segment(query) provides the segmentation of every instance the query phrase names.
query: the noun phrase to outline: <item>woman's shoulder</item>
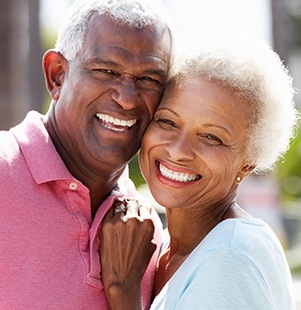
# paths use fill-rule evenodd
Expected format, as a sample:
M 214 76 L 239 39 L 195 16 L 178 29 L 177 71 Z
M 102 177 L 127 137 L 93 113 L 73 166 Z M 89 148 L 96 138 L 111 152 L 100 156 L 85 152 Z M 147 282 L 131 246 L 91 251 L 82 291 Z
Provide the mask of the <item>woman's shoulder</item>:
M 224 271 L 228 268 L 233 271 L 233 269 L 239 270 L 244 273 L 252 273 L 256 274 L 270 283 L 276 278 L 286 280 L 290 278 L 290 272 L 284 251 L 278 239 L 271 229 L 266 223 L 259 219 L 249 218 L 251 219 L 233 219 L 225 220 L 215 227 L 199 245 L 196 249 L 193 260 L 199 262 L 195 268 L 203 268 L 207 265 L 208 268 L 222 266 Z
M 206 237 L 203 241 L 204 244 L 207 244 L 211 247 L 226 247 L 235 249 L 236 248 L 241 249 L 242 247 L 246 247 L 250 246 L 253 247 L 255 243 L 263 247 L 272 244 L 276 243 L 277 247 L 279 246 L 279 242 L 276 236 L 267 224 L 263 221 L 259 219 L 253 218 L 235 218 L 231 219 L 227 219 L 223 221 L 216 226 L 211 231 Z
M 191 254 L 194 258 L 198 257 L 197 261 L 207 261 L 208 257 L 210 257 L 210 262 L 214 264 L 214 261 L 224 260 L 229 259 L 232 265 L 235 260 L 239 263 L 243 264 L 247 263 L 257 269 L 261 271 L 265 269 L 267 265 L 272 266 L 280 264 L 285 269 L 288 267 L 283 249 L 277 237 L 266 223 L 259 219 L 252 218 L 248 219 L 237 218 L 235 219 L 229 219 L 225 220 L 216 226 L 202 241 Z

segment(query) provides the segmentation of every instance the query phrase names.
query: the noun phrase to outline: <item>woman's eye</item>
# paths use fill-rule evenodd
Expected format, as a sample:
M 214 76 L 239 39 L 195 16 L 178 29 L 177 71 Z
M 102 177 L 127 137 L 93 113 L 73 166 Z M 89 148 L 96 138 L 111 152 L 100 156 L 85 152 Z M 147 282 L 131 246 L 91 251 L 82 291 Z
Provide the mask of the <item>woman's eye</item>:
M 156 121 L 160 126 L 161 127 L 164 129 L 169 129 L 174 127 L 175 128 L 177 127 L 175 123 L 172 121 L 168 119 L 167 119 L 159 118 L 161 119 L 156 119 Z
M 216 136 L 212 134 L 208 134 L 205 136 L 210 142 L 211 143 L 215 145 L 220 145 L 224 143 Z

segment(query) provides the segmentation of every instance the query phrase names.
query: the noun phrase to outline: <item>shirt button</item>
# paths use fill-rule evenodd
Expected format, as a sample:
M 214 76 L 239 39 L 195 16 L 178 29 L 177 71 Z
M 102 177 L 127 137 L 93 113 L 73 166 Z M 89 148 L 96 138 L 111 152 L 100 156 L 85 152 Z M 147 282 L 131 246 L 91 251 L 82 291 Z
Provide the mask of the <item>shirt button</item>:
M 74 190 L 78 189 L 77 188 L 77 184 L 75 183 L 70 183 L 69 185 L 69 189 Z

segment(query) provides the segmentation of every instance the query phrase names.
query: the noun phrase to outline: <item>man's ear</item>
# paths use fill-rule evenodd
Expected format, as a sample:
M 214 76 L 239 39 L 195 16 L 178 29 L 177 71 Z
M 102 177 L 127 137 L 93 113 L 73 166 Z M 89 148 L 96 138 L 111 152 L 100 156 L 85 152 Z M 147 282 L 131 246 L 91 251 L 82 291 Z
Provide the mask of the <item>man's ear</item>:
M 67 66 L 67 60 L 59 53 L 53 50 L 49 50 L 44 54 L 42 63 L 43 65 L 44 76 L 47 88 L 50 95 L 54 100 L 58 100 L 60 92 Z

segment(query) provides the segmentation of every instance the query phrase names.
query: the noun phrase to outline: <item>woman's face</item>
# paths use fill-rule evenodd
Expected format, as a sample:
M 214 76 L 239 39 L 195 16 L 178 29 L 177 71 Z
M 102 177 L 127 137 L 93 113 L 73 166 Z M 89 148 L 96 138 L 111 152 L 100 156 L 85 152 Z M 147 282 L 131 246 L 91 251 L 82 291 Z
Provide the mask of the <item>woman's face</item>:
M 140 165 L 143 174 L 155 199 L 166 208 L 187 207 L 196 207 L 200 205 L 210 205 L 222 201 L 226 203 L 234 197 L 236 192 L 237 176 L 243 177 L 249 173 L 244 149 L 248 138 L 249 117 L 252 113 L 250 102 L 245 99 L 238 97 L 235 93 L 225 89 L 218 83 L 200 78 L 185 78 L 180 83 L 169 87 L 156 113 L 143 138 L 140 156 Z

